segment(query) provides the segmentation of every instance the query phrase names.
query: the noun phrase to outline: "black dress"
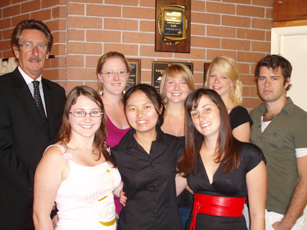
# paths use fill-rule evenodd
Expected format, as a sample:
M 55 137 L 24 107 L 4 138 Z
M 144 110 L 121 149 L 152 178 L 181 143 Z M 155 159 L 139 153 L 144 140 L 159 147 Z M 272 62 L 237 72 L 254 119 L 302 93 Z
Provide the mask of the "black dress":
M 252 121 L 247 110 L 244 107 L 240 106 L 236 106 L 238 107 L 234 107 L 229 114 L 230 121 L 231 125 L 231 129 L 233 130 L 237 127 L 247 122 L 249 122 L 251 126 L 252 125 Z
M 168 230 L 179 230 L 183 229 L 179 216 L 178 205 L 176 199 L 175 174 L 176 168 L 176 161 L 182 154 L 184 150 L 184 140 L 164 133 L 157 127 L 157 136 L 156 140 L 152 142 L 151 148 L 149 154 L 138 144 L 133 135 L 136 131 L 133 129 L 129 130 L 121 140 L 119 144 L 111 149 L 114 156 L 124 183 L 123 191 L 126 193 L 127 201 L 121 212 L 118 225 L 118 230 L 145 230 L 149 229 Z
M 190 187 L 195 193 L 206 195 L 230 197 L 245 198 L 247 195 L 246 174 L 260 163 L 260 162 L 265 160 L 263 153 L 258 147 L 250 143 L 246 143 L 240 142 L 242 148 L 240 166 L 238 170 L 236 169 L 226 174 L 222 172 L 224 164 L 222 162 L 219 166 L 213 177 L 213 181 L 211 185 L 202 162 L 201 157 L 198 163 L 195 174 L 190 174 L 187 179 Z M 215 216 L 199 213 L 197 213 L 195 229 L 198 230 L 222 230 L 226 229 L 233 230 L 246 230 L 247 228 L 244 216 L 238 217 L 229 217 Z M 186 226 L 190 227 L 190 223 Z

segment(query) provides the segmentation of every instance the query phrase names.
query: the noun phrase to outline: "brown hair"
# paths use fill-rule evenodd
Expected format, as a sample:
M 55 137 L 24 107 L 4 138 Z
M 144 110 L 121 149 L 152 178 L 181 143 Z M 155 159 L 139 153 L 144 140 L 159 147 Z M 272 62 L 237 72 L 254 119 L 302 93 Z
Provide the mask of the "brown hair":
M 128 90 L 125 94 L 123 98 L 123 101 L 125 109 L 126 109 L 127 101 L 133 93 L 137 92 L 139 91 L 144 93 L 147 97 L 153 104 L 156 111 L 159 115 L 158 120 L 156 126 L 162 126 L 164 119 L 164 108 L 161 97 L 159 95 L 155 88 L 149 85 L 145 84 L 139 84 L 135 86 L 134 86 Z M 162 111 L 160 115 L 160 110 L 162 107 Z
M 115 161 L 112 155 L 110 155 L 108 151 L 108 147 L 105 141 L 107 134 L 107 128 L 108 130 L 105 112 L 103 103 L 100 96 L 95 90 L 90 87 L 86 86 L 76 86 L 69 94 L 67 98 L 65 106 L 63 115 L 62 122 L 58 136 L 58 141 L 62 144 L 67 145 L 71 139 L 71 128 L 69 119 L 69 115 L 71 107 L 75 104 L 78 98 L 82 95 L 87 97 L 98 105 L 103 114 L 101 118 L 101 123 L 99 129 L 95 132 L 94 145 L 99 151 L 98 161 L 101 157 L 102 153 L 106 160 L 115 166 Z
M 191 92 L 194 91 L 194 78 L 192 73 L 189 68 L 185 65 L 180 63 L 173 63 L 175 64 L 170 64 L 164 72 L 160 83 L 160 95 L 162 98 L 164 104 L 167 104 L 168 102 L 168 98 L 166 97 L 165 88 L 165 84 L 166 78 L 167 76 L 175 78 L 178 76 L 182 78 L 185 81 L 189 88 Z
M 48 27 L 41 21 L 40 21 L 32 19 L 30 20 L 26 20 L 19 22 L 17 26 L 14 29 L 11 38 L 11 44 L 14 48 L 15 45 L 19 51 L 19 43 L 22 38 L 22 31 L 25 29 L 34 29 L 40 31 L 45 34 L 47 42 L 47 51 L 50 52 L 53 44 L 53 37 Z
M 258 63 L 255 69 L 255 74 L 257 82 L 258 81 L 260 69 L 262 67 L 266 67 L 269 69 L 277 70 L 280 66 L 281 68 L 282 74 L 284 78 L 284 85 L 287 83 L 291 76 L 292 70 L 292 66 L 290 62 L 285 58 L 280 55 L 267 55 L 267 56 L 261 59 Z M 290 89 L 292 85 L 290 83 L 286 89 L 286 91 L 290 90 Z
M 115 51 L 111 51 L 111 52 L 106 53 L 102 56 L 99 58 L 96 70 L 96 74 L 98 78 L 98 74 L 102 71 L 102 69 L 106 61 L 112 58 L 118 58 L 122 60 L 122 61 L 125 65 L 128 73 L 130 76 L 130 68 L 129 64 L 127 60 L 123 54 Z M 103 86 L 102 82 L 98 79 L 98 92 L 102 92 L 103 90 Z
M 200 151 L 205 138 L 202 134 L 198 132 L 193 123 L 191 116 L 191 111 L 197 107 L 201 97 L 205 96 L 209 98 L 216 105 L 219 110 L 220 114 L 220 124 L 219 133 L 217 141 L 216 152 L 217 155 L 215 161 L 217 164 L 222 162 L 225 164 L 223 170 L 224 174 L 230 172 L 235 168 L 239 169 L 240 163 L 241 152 L 239 142 L 233 137 L 231 129 L 230 121 L 226 106 L 218 93 L 213 90 L 200 88 L 191 93 L 187 98 L 185 104 L 186 109 L 185 134 L 185 151 L 183 155 L 179 160 L 178 173 L 184 173 L 185 178 L 191 174 L 191 173 L 195 173 L 196 166 L 200 158 Z

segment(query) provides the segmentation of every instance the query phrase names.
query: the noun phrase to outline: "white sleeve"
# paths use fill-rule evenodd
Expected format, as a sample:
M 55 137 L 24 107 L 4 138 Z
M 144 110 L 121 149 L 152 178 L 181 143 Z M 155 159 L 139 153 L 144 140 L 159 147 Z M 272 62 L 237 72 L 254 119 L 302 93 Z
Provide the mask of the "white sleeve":
M 296 158 L 303 157 L 307 155 L 307 148 L 298 148 L 294 149 L 296 150 Z

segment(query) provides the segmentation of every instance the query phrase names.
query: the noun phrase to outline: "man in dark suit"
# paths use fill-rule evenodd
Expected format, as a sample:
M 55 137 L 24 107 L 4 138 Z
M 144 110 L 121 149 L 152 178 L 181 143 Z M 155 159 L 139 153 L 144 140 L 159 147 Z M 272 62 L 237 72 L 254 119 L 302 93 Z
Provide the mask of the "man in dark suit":
M 15 55 L 19 60 L 19 65 L 13 72 L 0 77 L 0 229 L 33 229 L 32 214 L 34 173 L 37 166 L 46 147 L 54 142 L 60 126 L 65 102 L 66 98 L 64 89 L 57 84 L 42 78 L 42 72 L 45 62 L 48 58 L 53 43 L 53 39 L 49 29 L 45 24 L 40 21 L 32 20 L 26 20 L 19 23 L 14 29 L 11 40 L 13 50 Z

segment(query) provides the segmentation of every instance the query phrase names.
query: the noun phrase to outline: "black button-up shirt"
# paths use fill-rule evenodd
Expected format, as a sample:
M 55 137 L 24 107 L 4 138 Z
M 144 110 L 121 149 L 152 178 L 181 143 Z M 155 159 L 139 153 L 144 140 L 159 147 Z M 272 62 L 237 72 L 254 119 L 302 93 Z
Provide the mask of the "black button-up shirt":
M 145 230 L 149 229 L 168 230 L 179 230 L 183 229 L 180 219 L 176 198 L 175 175 L 177 159 L 181 156 L 184 150 L 184 139 L 175 137 L 162 132 L 160 128 L 157 128 L 157 136 L 156 140 L 152 142 L 151 148 L 149 154 L 138 144 L 133 135 L 136 131 L 133 129 L 129 130 L 117 146 L 112 149 L 112 152 L 118 165 L 124 184 L 123 190 L 127 197 L 127 202 L 121 213 L 118 225 L 118 229 L 133 230 Z

